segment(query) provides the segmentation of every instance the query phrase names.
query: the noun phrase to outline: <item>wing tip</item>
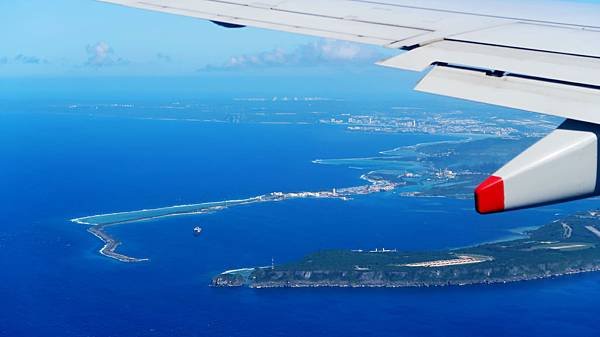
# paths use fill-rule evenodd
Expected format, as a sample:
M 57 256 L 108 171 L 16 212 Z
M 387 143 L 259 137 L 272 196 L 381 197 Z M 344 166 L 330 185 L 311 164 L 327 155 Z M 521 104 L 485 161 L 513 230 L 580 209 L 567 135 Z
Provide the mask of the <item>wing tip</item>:
M 504 182 L 502 178 L 497 176 L 490 176 L 476 188 L 474 193 L 475 197 L 475 203 L 477 212 L 481 214 L 487 214 L 501 212 L 505 210 L 504 193 Z

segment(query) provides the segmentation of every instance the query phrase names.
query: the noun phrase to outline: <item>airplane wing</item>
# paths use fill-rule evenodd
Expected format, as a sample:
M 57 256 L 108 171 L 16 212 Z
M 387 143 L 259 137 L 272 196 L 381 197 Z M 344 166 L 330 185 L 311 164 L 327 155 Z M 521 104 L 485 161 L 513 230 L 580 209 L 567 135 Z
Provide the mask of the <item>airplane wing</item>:
M 383 66 L 426 73 L 415 89 L 420 91 L 562 117 L 568 120 L 556 130 L 503 167 L 475 190 L 476 210 L 487 213 L 526 207 L 600 194 L 600 172 L 598 162 L 600 123 L 600 5 L 552 1 L 420 0 L 100 0 L 126 6 L 210 20 L 227 28 L 251 26 L 382 46 L 405 51 L 378 63 Z

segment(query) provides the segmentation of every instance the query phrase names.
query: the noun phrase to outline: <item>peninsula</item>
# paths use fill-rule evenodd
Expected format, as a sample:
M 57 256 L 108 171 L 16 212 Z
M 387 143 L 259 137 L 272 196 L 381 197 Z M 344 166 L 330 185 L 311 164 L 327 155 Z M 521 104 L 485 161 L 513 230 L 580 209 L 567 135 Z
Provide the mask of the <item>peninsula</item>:
M 572 215 L 545 225 L 535 230 L 527 232 L 527 237 L 508 241 L 484 244 L 472 247 L 442 251 L 411 252 L 386 249 L 358 250 L 330 250 L 317 252 L 309 255 L 299 261 L 276 266 L 245 269 L 241 272 L 231 271 L 215 276 L 211 285 L 220 287 L 247 286 L 254 288 L 295 287 L 419 287 L 503 283 L 539 279 L 600 270 L 600 211 L 589 211 Z
M 99 252 L 104 256 L 127 263 L 148 261 L 150 259 L 133 257 L 117 252 L 117 248 L 121 245 L 120 241 L 106 231 L 107 229 L 114 226 L 166 217 L 214 213 L 228 208 L 257 203 L 276 202 L 294 199 L 305 199 L 309 198 L 350 200 L 353 196 L 391 191 L 395 189 L 400 183 L 379 179 L 373 179 L 363 175 L 363 179 L 371 184 L 352 187 L 336 189 L 329 191 L 307 192 L 293 192 L 289 193 L 275 192 L 245 199 L 193 204 L 125 212 L 103 214 L 71 219 L 74 223 L 90 226 L 87 230 L 102 241 L 104 245 Z
M 102 241 L 105 245 L 99 250 L 102 255 L 124 262 L 143 262 L 149 259 L 131 257 L 117 252 L 122 243 L 107 231 L 110 227 L 167 217 L 204 214 L 217 212 L 233 207 L 258 203 L 273 202 L 295 199 L 332 199 L 348 200 L 355 196 L 391 191 L 405 197 L 445 197 L 463 199 L 471 199 L 474 187 L 504 162 L 512 158 L 519 149 L 527 147 L 538 138 L 501 139 L 484 137 L 480 138 L 471 136 L 448 141 L 426 143 L 403 147 L 381 152 L 378 156 L 364 158 L 316 159 L 313 163 L 323 165 L 339 165 L 362 170 L 361 179 L 365 181 L 365 185 L 321 191 L 289 192 L 274 192 L 244 199 L 212 202 L 94 215 L 71 219 L 72 222 L 88 226 L 88 231 Z

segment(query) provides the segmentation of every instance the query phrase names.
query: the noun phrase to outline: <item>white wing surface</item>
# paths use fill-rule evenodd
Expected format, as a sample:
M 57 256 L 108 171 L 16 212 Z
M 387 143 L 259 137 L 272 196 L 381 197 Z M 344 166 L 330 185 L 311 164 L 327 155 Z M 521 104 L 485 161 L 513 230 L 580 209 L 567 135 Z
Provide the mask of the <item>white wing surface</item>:
M 600 118 L 600 5 L 556 1 L 424 0 L 140 0 L 100 0 L 126 6 L 205 19 L 230 27 L 251 26 L 383 46 L 399 50 L 399 55 L 378 63 L 384 66 L 427 73 L 415 89 L 421 91 L 563 117 L 574 121 L 563 125 L 544 142 L 523 153 L 476 190 L 477 208 L 484 213 L 524 207 L 592 195 L 600 194 L 600 178 L 598 141 Z M 546 181 L 559 173 L 562 184 Z
M 394 58 L 380 62 L 380 65 L 423 72 L 431 67 L 444 69 L 431 72 L 417 88 L 418 90 L 600 124 L 600 96 L 596 94 L 600 87 L 600 6 L 546 1 L 501 1 L 437 1 L 287 0 L 103 0 L 107 2 L 150 10 L 194 17 L 241 26 L 252 26 L 378 45 L 407 51 Z M 497 88 L 502 91 L 499 96 L 492 92 Z M 552 95 L 554 100 L 540 99 Z

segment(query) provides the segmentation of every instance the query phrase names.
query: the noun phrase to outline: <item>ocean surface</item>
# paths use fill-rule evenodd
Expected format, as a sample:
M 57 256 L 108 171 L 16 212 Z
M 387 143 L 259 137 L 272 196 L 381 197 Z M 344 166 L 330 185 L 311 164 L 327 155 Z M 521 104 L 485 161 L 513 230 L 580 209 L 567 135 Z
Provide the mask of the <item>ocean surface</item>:
M 108 230 L 122 241 L 121 253 L 150 258 L 149 263 L 126 264 L 98 255 L 102 242 L 68 219 L 96 214 L 249 197 L 275 191 L 311 191 L 364 184 L 359 178 L 364 171 L 345 167 L 313 164 L 312 160 L 371 156 L 400 146 L 447 139 L 440 136 L 352 133 L 336 126 L 210 123 L 129 118 L 117 115 L 99 115 L 92 113 L 61 113 L 60 107 L 47 111 L 6 105 L 0 113 L 0 336 L 393 336 L 599 336 L 600 273 L 504 285 L 407 289 L 216 289 L 208 286 L 213 276 L 228 269 L 291 261 L 316 250 L 332 248 L 356 248 L 440 249 L 510 238 L 516 228 L 541 225 L 563 214 L 597 207 L 597 200 L 482 217 L 473 212 L 471 201 L 436 198 L 403 198 L 393 193 L 369 195 L 350 200 L 299 200 L 237 207 L 213 214 L 168 218 L 113 227 Z M 202 226 L 202 236 L 194 237 L 192 228 Z

